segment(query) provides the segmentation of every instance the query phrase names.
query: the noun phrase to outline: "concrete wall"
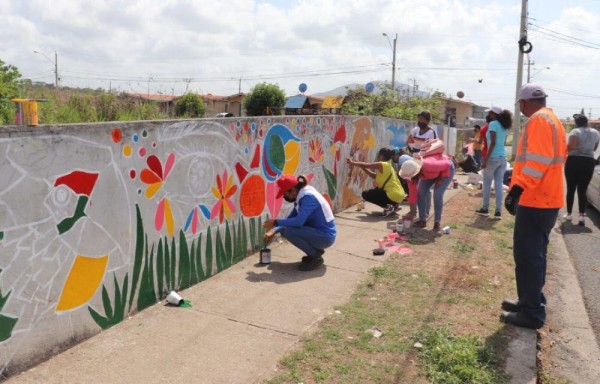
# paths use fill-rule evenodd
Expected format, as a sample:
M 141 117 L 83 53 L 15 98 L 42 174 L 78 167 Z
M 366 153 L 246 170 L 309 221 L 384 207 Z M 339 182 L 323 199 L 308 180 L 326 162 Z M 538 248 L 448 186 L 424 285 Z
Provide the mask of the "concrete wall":
M 405 146 L 407 128 L 415 123 L 379 118 L 330 116 L 211 119 L 26 127 L 0 127 L 0 376 L 17 372 L 109 327 L 164 298 L 169 291 L 181 289 L 197 283 L 237 262 L 262 245 L 261 225 L 265 218 L 286 214 L 291 207 L 275 197 L 276 181 L 281 174 L 305 174 L 337 211 L 359 201 L 360 191 L 371 186 L 371 181 L 356 169 L 348 173 L 344 164 L 348 155 L 371 162 L 380 146 Z

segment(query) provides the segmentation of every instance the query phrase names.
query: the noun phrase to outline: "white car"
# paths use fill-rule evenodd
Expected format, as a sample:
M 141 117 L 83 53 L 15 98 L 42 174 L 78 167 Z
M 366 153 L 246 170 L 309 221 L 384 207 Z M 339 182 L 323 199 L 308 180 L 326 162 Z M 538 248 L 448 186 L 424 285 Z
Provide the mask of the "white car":
M 587 190 L 587 200 L 596 210 L 600 211 L 600 156 L 598 156 L 593 176 Z

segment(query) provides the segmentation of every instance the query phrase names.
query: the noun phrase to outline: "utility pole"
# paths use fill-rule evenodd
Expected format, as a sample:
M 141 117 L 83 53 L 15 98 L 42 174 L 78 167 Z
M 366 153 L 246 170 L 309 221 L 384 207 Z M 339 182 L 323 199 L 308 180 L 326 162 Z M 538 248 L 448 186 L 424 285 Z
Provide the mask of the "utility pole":
M 521 20 L 519 46 L 517 75 L 515 99 L 518 98 L 519 91 L 522 85 L 524 60 L 524 49 L 527 43 L 531 48 L 531 46 L 527 41 L 527 30 L 528 0 L 522 0 Z M 521 128 L 520 109 L 518 103 L 515 103 L 514 116 L 515 127 L 514 128 L 513 135 L 512 154 L 511 156 L 513 160 L 516 156 L 517 146 L 520 138 Z
M 55 87 L 58 88 L 58 72 L 57 57 L 57 53 L 55 49 L 55 58 L 54 62 L 55 66 L 54 70 L 55 72 Z
M 240 77 L 239 80 L 238 93 L 241 94 L 241 87 L 242 77 Z
M 395 81 L 396 61 L 396 53 L 397 39 L 398 35 L 396 32 L 393 42 L 393 53 L 392 72 L 392 90 L 396 89 L 395 88 Z
M 393 42 L 393 47 L 388 36 L 386 32 L 381 34 L 386 37 L 390 46 L 391 47 L 393 52 L 392 69 L 392 76 L 391 89 L 394 90 L 395 88 L 395 79 L 396 59 L 396 50 L 398 34 L 396 32 Z
M 531 79 L 530 73 L 531 69 L 531 65 L 535 65 L 535 62 L 532 62 L 529 55 L 527 55 L 527 83 L 529 83 Z

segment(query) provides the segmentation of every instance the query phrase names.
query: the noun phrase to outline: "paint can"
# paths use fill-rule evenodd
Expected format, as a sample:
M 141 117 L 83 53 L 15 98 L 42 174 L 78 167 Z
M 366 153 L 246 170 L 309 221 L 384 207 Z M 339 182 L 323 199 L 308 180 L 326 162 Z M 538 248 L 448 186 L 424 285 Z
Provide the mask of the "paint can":
M 481 190 L 483 189 L 483 182 L 480 181 L 478 185 L 478 189 Z
M 174 291 L 171 291 L 168 295 L 166 299 L 168 303 L 173 305 L 180 306 L 182 305 L 184 301 L 179 294 Z
M 402 222 L 397 222 L 396 225 L 396 231 L 398 234 L 402 234 L 404 231 L 404 226 Z
M 412 224 L 412 219 L 404 219 L 403 222 L 403 232 L 401 233 L 407 233 L 410 228 L 411 228 Z
M 271 262 L 271 250 L 268 248 L 265 247 L 261 249 L 259 253 L 259 263 L 262 264 L 270 264 Z
M 453 179 L 453 187 L 454 189 L 458 189 L 458 183 L 457 179 Z
M 445 226 L 442 230 L 444 234 L 449 234 L 451 229 L 450 226 Z

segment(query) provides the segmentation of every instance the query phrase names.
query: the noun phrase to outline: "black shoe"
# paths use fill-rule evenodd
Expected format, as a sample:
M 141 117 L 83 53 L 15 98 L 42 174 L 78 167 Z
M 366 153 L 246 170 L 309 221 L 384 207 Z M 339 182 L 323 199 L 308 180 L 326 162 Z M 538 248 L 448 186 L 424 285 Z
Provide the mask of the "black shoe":
M 303 263 L 307 263 L 313 256 L 310 256 L 306 255 L 301 258 L 301 262 Z M 321 257 L 322 259 L 322 255 L 326 252 L 323 250 L 319 250 L 315 256 L 314 257 Z
M 394 213 L 394 205 L 390 204 L 388 204 L 384 210 L 380 215 L 382 217 L 388 217 Z
M 520 327 L 528 328 L 533 329 L 538 329 L 543 327 L 544 323 L 536 321 L 526 317 L 523 313 L 519 312 L 503 312 L 499 319 L 505 323 L 514 325 Z
M 481 208 L 477 210 L 476 209 L 475 213 L 481 216 L 488 216 L 489 214 L 489 213 L 488 209 L 485 209 Z
M 303 257 L 303 261 L 299 266 L 299 270 L 304 271 L 311 271 L 319 267 L 319 266 L 323 265 L 324 261 L 322 257 L 308 257 L 307 261 L 305 263 Z
M 501 211 L 496 211 L 494 215 L 494 219 L 497 220 L 501 220 Z
M 517 300 L 503 300 L 501 306 L 504 311 L 513 312 L 520 312 L 521 309 Z

